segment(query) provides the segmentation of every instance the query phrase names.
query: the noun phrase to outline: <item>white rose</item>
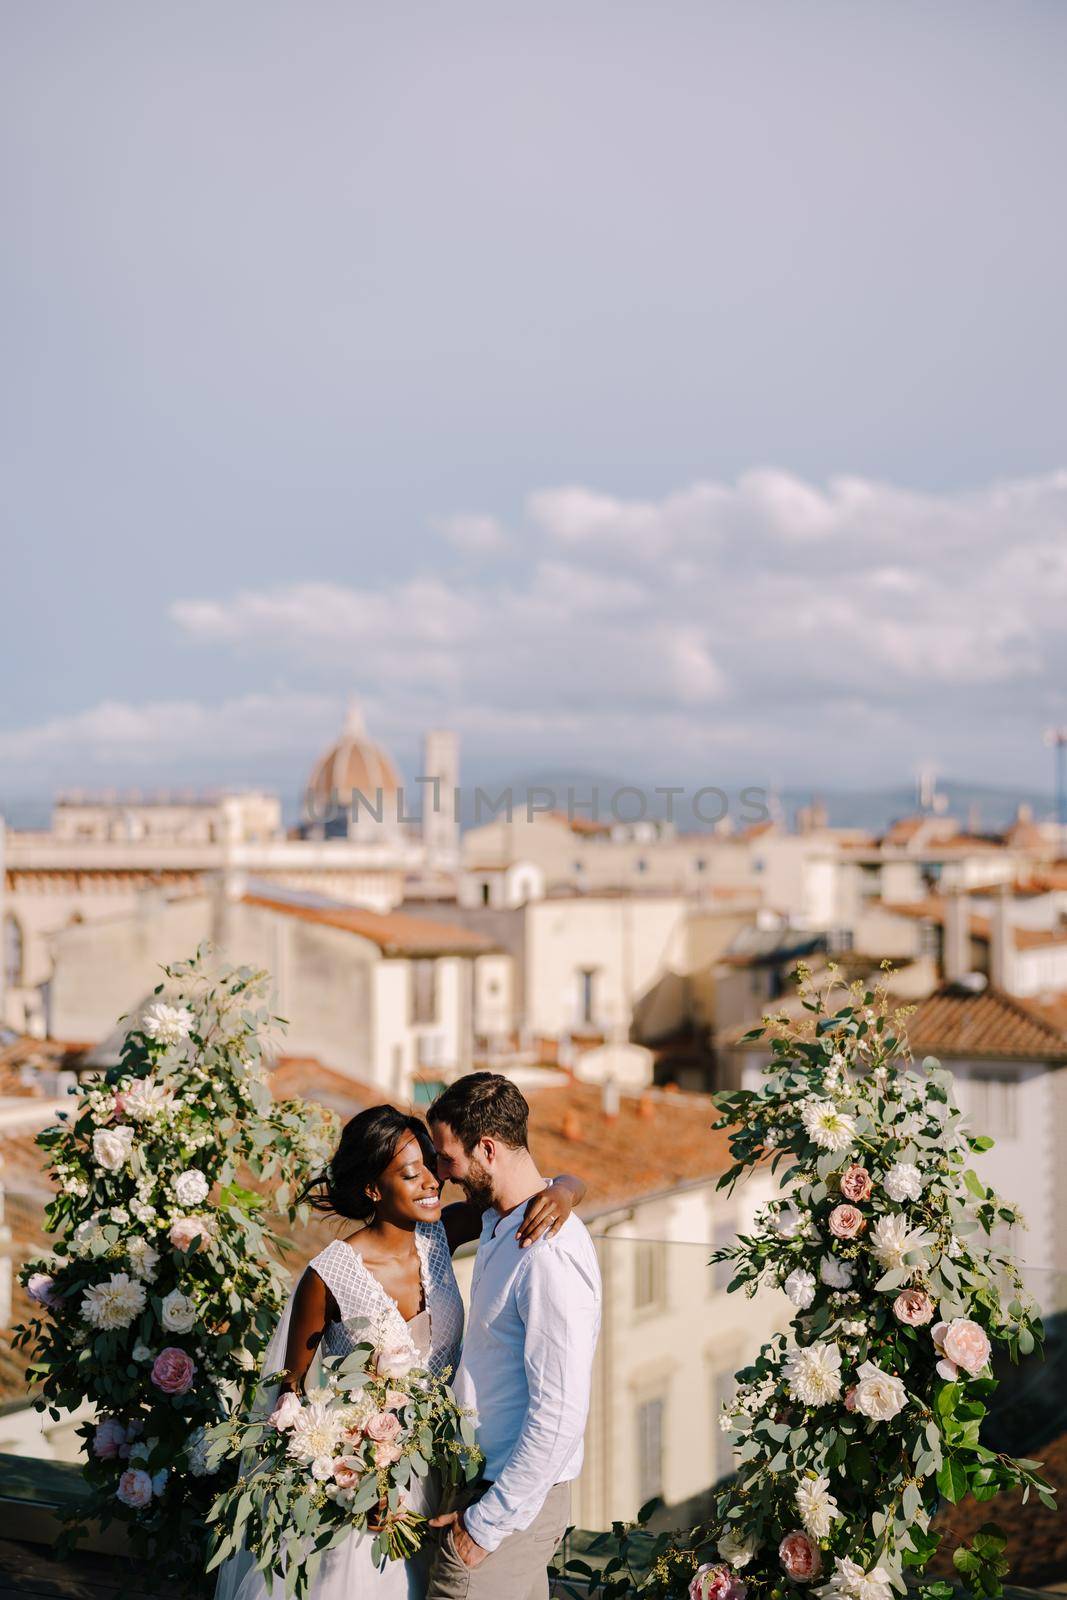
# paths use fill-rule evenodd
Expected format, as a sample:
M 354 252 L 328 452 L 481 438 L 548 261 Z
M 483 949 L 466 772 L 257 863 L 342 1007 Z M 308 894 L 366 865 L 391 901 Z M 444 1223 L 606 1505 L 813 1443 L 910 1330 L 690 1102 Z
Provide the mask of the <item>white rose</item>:
M 187 1207 L 199 1205 L 206 1197 L 209 1191 L 209 1184 L 203 1173 L 196 1169 L 189 1169 L 180 1173 L 173 1183 L 173 1191 L 180 1204 Z
M 782 1206 L 774 1220 L 773 1226 L 780 1237 L 788 1240 L 794 1238 L 802 1226 L 803 1219 L 798 1209 L 791 1203 L 787 1202 Z
M 908 1402 L 903 1383 L 894 1375 L 886 1372 L 868 1360 L 857 1369 L 857 1381 L 854 1393 L 854 1404 L 857 1411 L 875 1421 L 886 1421 L 897 1415 Z
M 333 1462 L 331 1458 L 323 1456 L 315 1459 L 311 1465 L 311 1475 L 316 1481 L 323 1482 L 331 1480 L 333 1476 Z
M 819 1276 L 822 1283 L 832 1289 L 843 1290 L 851 1287 L 855 1270 L 851 1263 L 831 1254 L 827 1254 L 820 1261 Z
M 197 1310 L 195 1302 L 189 1297 L 177 1290 L 173 1290 L 163 1299 L 161 1307 L 161 1318 L 163 1325 L 167 1330 L 181 1334 L 189 1332 L 197 1322 Z
M 738 1533 L 728 1530 L 718 1542 L 717 1549 L 720 1558 L 736 1570 L 740 1570 L 752 1560 L 759 1548 L 753 1536 Z
M 125 1125 L 111 1129 L 99 1129 L 94 1133 L 92 1142 L 94 1159 L 99 1166 L 110 1172 L 118 1172 L 127 1164 L 133 1145 L 134 1132 L 131 1127 Z
M 791 1302 L 799 1309 L 804 1310 L 810 1307 L 815 1297 L 815 1279 L 812 1273 L 803 1269 L 795 1269 L 785 1280 L 783 1287 Z

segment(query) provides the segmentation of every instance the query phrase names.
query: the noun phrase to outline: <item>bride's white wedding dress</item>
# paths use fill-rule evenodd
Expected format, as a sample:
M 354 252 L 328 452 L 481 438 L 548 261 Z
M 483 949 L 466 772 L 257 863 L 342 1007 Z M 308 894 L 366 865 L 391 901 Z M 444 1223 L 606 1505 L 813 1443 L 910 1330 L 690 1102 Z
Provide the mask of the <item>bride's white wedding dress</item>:
M 321 1348 L 327 1356 L 345 1356 L 359 1341 L 344 1327 L 344 1320 L 369 1319 L 377 1343 L 398 1343 L 410 1338 L 431 1371 L 438 1376 L 458 1365 L 463 1331 L 463 1308 L 442 1223 L 417 1223 L 415 1232 L 424 1306 L 409 1323 L 351 1245 L 336 1239 L 309 1263 L 332 1293 L 342 1319 L 326 1326 Z M 354 1532 L 324 1556 L 311 1586 L 311 1600 L 423 1600 L 427 1583 L 428 1551 L 410 1562 L 388 1561 L 379 1566 L 372 1559 L 373 1538 Z M 222 1565 L 214 1600 L 267 1600 L 266 1584 L 245 1551 Z M 264 1358 L 263 1372 L 279 1371 L 284 1364 L 292 1296 Z M 409 1492 L 412 1509 L 425 1516 L 437 1513 L 432 1480 L 414 1480 Z M 307 1387 L 314 1384 L 314 1367 L 307 1377 Z M 282 1586 L 275 1582 L 275 1597 Z

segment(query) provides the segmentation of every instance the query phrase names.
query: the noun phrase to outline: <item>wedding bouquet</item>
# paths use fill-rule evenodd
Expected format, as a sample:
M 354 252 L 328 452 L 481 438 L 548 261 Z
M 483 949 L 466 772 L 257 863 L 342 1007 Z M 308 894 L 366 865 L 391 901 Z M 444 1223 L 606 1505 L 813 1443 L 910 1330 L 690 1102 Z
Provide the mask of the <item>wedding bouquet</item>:
M 209 1571 L 243 1548 L 252 1552 L 269 1588 L 273 1577 L 283 1580 L 285 1595 L 304 1596 L 324 1554 L 354 1532 L 372 1535 L 374 1560 L 411 1558 L 420 1547 L 425 1520 L 412 1509 L 408 1495 L 414 1482 L 435 1470 L 442 1489 L 476 1479 L 481 1465 L 471 1413 L 459 1406 L 449 1384 L 418 1365 L 416 1350 L 377 1345 L 366 1334 L 369 1322 L 355 1318 L 344 1325 L 361 1340 L 349 1356 L 322 1359 L 321 1383 L 301 1397 L 285 1391 L 268 1417 L 251 1421 L 232 1419 L 208 1432 L 206 1453 L 213 1468 L 230 1457 L 241 1460 L 239 1481 L 217 1497 L 208 1519 L 217 1531 Z

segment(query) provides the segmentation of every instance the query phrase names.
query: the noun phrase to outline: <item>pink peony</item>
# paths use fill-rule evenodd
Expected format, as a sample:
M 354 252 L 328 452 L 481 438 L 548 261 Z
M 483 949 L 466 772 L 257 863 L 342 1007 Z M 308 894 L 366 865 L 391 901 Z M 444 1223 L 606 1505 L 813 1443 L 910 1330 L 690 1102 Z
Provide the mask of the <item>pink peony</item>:
M 55 1292 L 53 1279 L 50 1275 L 43 1273 L 35 1273 L 28 1280 L 26 1284 L 27 1293 L 32 1301 L 40 1306 L 52 1309 L 62 1304 L 62 1296 Z
M 172 1247 L 186 1253 L 196 1244 L 197 1249 L 202 1248 L 210 1234 L 210 1220 L 203 1217 L 179 1217 L 171 1226 L 168 1236 Z
M 275 1408 L 268 1418 L 269 1422 L 279 1431 L 285 1431 L 291 1428 L 302 1408 L 299 1397 L 291 1391 L 287 1391 L 280 1396 Z
M 707 1563 L 699 1567 L 689 1586 L 689 1600 L 745 1600 L 747 1585 L 727 1566 Z
M 126 1428 L 114 1417 L 105 1417 L 98 1424 L 92 1442 L 92 1451 L 96 1458 L 102 1460 L 112 1460 L 119 1456 L 121 1448 L 128 1444 Z
M 121 1475 L 116 1491 L 116 1495 L 120 1502 L 133 1509 L 140 1510 L 148 1506 L 152 1498 L 153 1490 L 152 1480 L 148 1473 L 140 1469 L 129 1469 Z
M 399 1437 L 401 1430 L 401 1424 L 397 1416 L 391 1411 L 380 1411 L 369 1418 L 364 1425 L 364 1431 L 369 1438 L 376 1442 L 392 1442 Z
M 382 1441 L 374 1444 L 373 1449 L 374 1461 L 377 1468 L 387 1468 L 400 1458 L 402 1451 L 399 1445 L 390 1441 Z
M 779 1546 L 779 1558 L 786 1574 L 795 1582 L 809 1582 L 821 1575 L 822 1563 L 819 1547 L 803 1530 L 797 1530 L 785 1535 Z
M 832 1234 L 841 1240 L 849 1240 L 857 1237 L 867 1226 L 866 1219 L 856 1206 L 849 1204 L 840 1204 L 834 1208 L 829 1217 L 829 1227 Z
M 378 1350 L 376 1360 L 376 1372 L 379 1377 L 387 1379 L 404 1379 L 417 1363 L 417 1353 L 411 1343 L 396 1343 L 385 1345 Z
M 991 1350 L 990 1341 L 982 1328 L 971 1319 L 957 1318 L 949 1322 L 939 1322 L 931 1330 L 931 1336 L 940 1358 L 937 1364 L 938 1373 L 951 1381 L 958 1377 L 961 1371 L 973 1377 L 982 1371 L 989 1361 Z
M 179 1396 L 186 1394 L 192 1386 L 196 1375 L 196 1364 L 184 1350 L 176 1347 L 165 1347 L 156 1358 L 151 1369 L 151 1380 L 156 1387 L 168 1395 Z
M 860 1202 L 870 1198 L 873 1187 L 869 1172 L 863 1166 L 854 1164 L 845 1169 L 840 1178 L 840 1191 L 847 1201 Z
M 113 1101 L 113 1109 L 115 1117 L 124 1115 L 125 1110 L 126 1098 L 125 1094 L 121 1092 L 117 1092 L 114 1096 Z
M 334 1480 L 340 1488 L 353 1488 L 358 1483 L 362 1469 L 362 1465 L 356 1457 L 339 1457 L 333 1461 L 333 1472 Z
M 855 1412 L 856 1408 L 855 1396 L 856 1394 L 856 1386 L 854 1385 L 846 1390 L 843 1397 L 843 1402 L 846 1409 L 851 1412 Z
M 899 1294 L 893 1304 L 894 1314 L 901 1323 L 910 1326 L 921 1326 L 930 1322 L 934 1314 L 934 1302 L 926 1292 L 918 1289 L 906 1289 Z

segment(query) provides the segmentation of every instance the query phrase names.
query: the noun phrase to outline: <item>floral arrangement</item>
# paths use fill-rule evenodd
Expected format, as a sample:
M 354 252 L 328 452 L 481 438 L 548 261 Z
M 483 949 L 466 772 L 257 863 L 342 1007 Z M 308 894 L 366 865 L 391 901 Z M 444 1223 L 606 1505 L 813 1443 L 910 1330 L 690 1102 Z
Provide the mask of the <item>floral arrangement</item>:
M 209 1464 L 241 1463 L 239 1480 L 219 1495 L 208 1518 L 218 1529 L 209 1571 L 243 1548 L 252 1552 L 270 1590 L 274 1577 L 282 1580 L 287 1594 L 306 1595 L 323 1555 L 350 1534 L 374 1532 L 373 1559 L 409 1559 L 420 1548 L 424 1520 L 408 1504 L 408 1488 L 433 1468 L 445 1488 L 476 1479 L 481 1463 L 470 1413 L 458 1405 L 449 1384 L 422 1367 L 414 1345 L 378 1344 L 364 1335 L 350 1355 L 322 1359 L 322 1381 L 301 1397 L 290 1391 L 282 1392 L 270 1416 L 261 1421 L 230 1420 L 210 1431 L 206 1445 Z M 371 1326 L 365 1319 L 354 1319 L 345 1325 L 358 1338 Z M 264 1378 L 265 1385 L 279 1382 L 276 1375 Z
M 993 1245 L 995 1231 L 1022 1221 L 1018 1211 L 985 1185 L 969 1163 L 994 1141 L 969 1131 L 953 1100 L 951 1076 L 930 1057 L 917 1066 L 910 1059 L 900 1013 L 892 1014 L 884 988 L 816 991 L 801 968 L 805 1022 L 771 1021 L 745 1040 L 771 1035 L 772 1058 L 761 1087 L 716 1095 L 734 1161 L 718 1186 L 731 1188 L 755 1167 L 769 1164 L 786 1194 L 758 1212 L 754 1231 L 712 1258 L 734 1265 L 730 1290 L 781 1287 L 796 1310 L 788 1335 L 780 1332 L 737 1377 L 739 1387 L 720 1424 L 735 1439 L 736 1476 L 719 1492 L 712 1520 L 686 1537 L 646 1537 L 640 1581 L 634 1582 L 635 1529 L 617 1526 L 612 1557 L 588 1591 L 595 1595 L 685 1596 L 693 1600 L 776 1600 L 810 1585 L 822 1600 L 889 1600 L 930 1561 L 940 1541 L 930 1524 L 940 1501 L 985 1500 L 1009 1488 L 1054 1507 L 1053 1490 L 1032 1462 L 995 1453 L 981 1442 L 981 1424 L 996 1384 L 989 1363 L 997 1347 L 1016 1361 L 1040 1348 L 1043 1330 L 1011 1257 Z M 1005 1536 L 987 1523 L 970 1546 L 955 1551 L 954 1565 L 976 1595 L 1000 1593 Z M 931 1584 L 927 1597 L 950 1595 L 949 1584 Z
M 119 1066 L 79 1090 L 76 1108 L 39 1136 L 58 1192 L 47 1213 L 47 1229 L 57 1237 L 51 1255 L 24 1268 L 23 1281 L 39 1315 L 15 1339 L 33 1352 L 28 1378 L 54 1419 L 89 1400 L 97 1418 L 84 1426 L 85 1474 L 93 1493 L 68 1532 L 68 1543 L 87 1518 L 128 1523 L 131 1552 L 188 1576 L 190 1544 L 204 1537 L 204 1517 L 214 1495 L 204 1431 L 242 1403 L 288 1288 L 272 1252 L 283 1247 L 269 1219 L 307 1220 L 307 1209 L 296 1197 L 322 1163 L 333 1140 L 333 1117 L 297 1102 L 273 1102 L 262 1065 L 272 1020 L 265 1004 L 266 973 L 212 968 L 206 947 L 192 961 L 164 970 L 166 985 L 127 1033 Z M 269 1201 L 237 1180 L 247 1172 L 269 1189 Z

